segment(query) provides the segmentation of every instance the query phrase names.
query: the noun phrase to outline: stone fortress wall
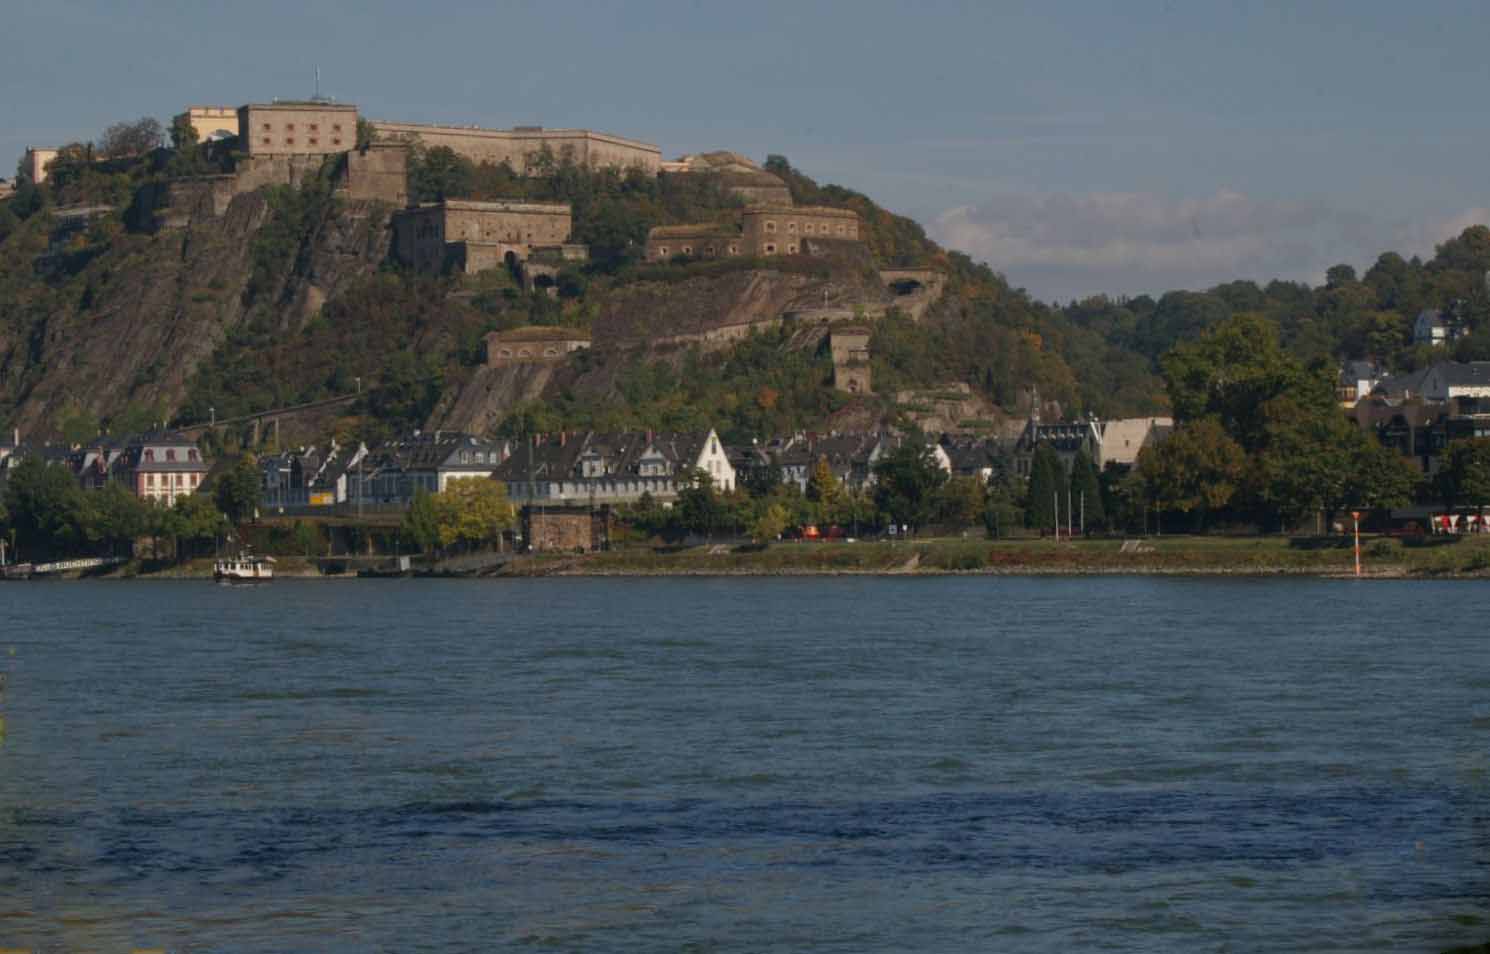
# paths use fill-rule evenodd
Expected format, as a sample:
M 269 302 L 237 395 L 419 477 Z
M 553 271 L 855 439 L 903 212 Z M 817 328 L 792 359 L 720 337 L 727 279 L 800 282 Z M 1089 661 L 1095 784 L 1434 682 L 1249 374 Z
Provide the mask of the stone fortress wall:
M 656 227 L 649 232 L 644 253 L 647 261 L 666 262 L 678 255 L 703 258 L 743 255 L 756 257 L 803 254 L 807 252 L 807 243 L 824 239 L 855 242 L 860 241 L 860 228 L 857 214 L 850 210 L 825 207 L 768 206 L 745 209 L 741 215 L 743 225 L 738 229 L 723 225 L 711 224 Z
M 463 272 L 471 273 L 527 259 L 534 248 L 563 248 L 573 226 L 569 204 L 520 201 L 483 202 L 448 200 L 441 203 L 431 203 L 394 213 L 394 253 L 403 263 L 424 271 L 442 271 L 452 260 Z
M 446 147 L 475 163 L 509 164 L 519 175 L 528 172 L 529 157 L 547 147 L 556 159 L 568 154 L 576 163 L 593 168 L 612 167 L 621 169 L 638 168 L 649 174 L 656 174 L 661 166 L 661 152 L 659 146 L 606 133 L 577 129 L 546 129 L 542 127 L 516 127 L 504 130 L 473 127 L 382 121 L 371 121 L 378 140 L 389 142 L 421 143 L 427 147 Z

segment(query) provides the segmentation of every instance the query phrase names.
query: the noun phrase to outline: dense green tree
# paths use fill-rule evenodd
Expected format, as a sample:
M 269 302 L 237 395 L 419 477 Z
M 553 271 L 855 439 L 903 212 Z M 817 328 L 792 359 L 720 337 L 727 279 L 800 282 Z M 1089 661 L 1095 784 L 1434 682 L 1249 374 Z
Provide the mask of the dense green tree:
M 809 476 L 806 491 L 807 499 L 821 505 L 822 509 L 829 510 L 836 504 L 840 493 L 840 484 L 826 456 L 819 456 Z
M 780 503 L 770 503 L 761 510 L 760 514 L 751 526 L 751 538 L 760 543 L 768 543 L 778 539 L 785 530 L 788 524 L 788 512 Z
M 440 515 L 432 495 L 428 491 L 421 488 L 416 490 L 409 507 L 402 520 L 401 532 L 418 546 L 423 553 L 431 553 L 440 543 Z
M 1223 429 L 1247 451 L 1259 449 L 1265 440 L 1266 423 L 1261 408 L 1270 400 L 1284 394 L 1297 395 L 1309 390 L 1306 400 L 1333 401 L 1333 383 L 1308 374 L 1299 362 L 1280 348 L 1276 325 L 1267 319 L 1248 314 L 1227 319 L 1195 341 L 1180 344 L 1166 354 L 1161 362 L 1176 420 L 1182 423 L 1210 416 L 1216 417 Z
M 1176 511 L 1194 514 L 1196 529 L 1203 529 L 1208 515 L 1227 506 L 1241 486 L 1245 475 L 1247 460 L 1245 453 L 1215 418 L 1202 418 L 1181 427 L 1159 444 L 1143 448 L 1139 455 L 1136 470 L 1144 486 L 1144 495 L 1161 511 Z
M 40 457 L 28 457 L 11 471 L 5 484 L 4 500 L 14 541 L 27 558 L 79 552 L 86 542 L 86 502 L 82 491 L 70 472 L 64 467 L 46 464 Z
M 951 476 L 937 491 L 933 507 L 934 518 L 937 522 L 952 526 L 973 526 L 982 521 L 985 513 L 987 501 L 985 489 L 981 481 L 976 476 Z
M 878 509 L 897 523 L 915 528 L 927 523 L 932 519 L 938 492 L 948 479 L 948 474 L 939 465 L 931 447 L 915 439 L 909 439 L 883 456 L 875 467 L 874 499 Z
M 1025 518 L 1029 527 L 1043 531 L 1057 529 L 1059 508 L 1063 508 L 1068 482 L 1064 467 L 1055 451 L 1048 444 L 1042 443 L 1036 447 L 1032 459 L 1025 508 Z
M 1490 438 L 1465 438 L 1452 441 L 1445 447 L 1439 471 L 1434 476 L 1433 485 L 1446 509 L 1451 511 L 1461 505 L 1480 507 L 1490 504 Z
M 678 525 L 683 529 L 697 534 L 712 535 L 724 522 L 724 509 L 715 488 L 711 475 L 701 470 L 690 470 L 678 476 L 679 487 L 676 506 Z
M 1105 525 L 1105 512 L 1099 472 L 1086 448 L 1082 447 L 1075 456 L 1070 476 L 1070 497 L 1073 514 L 1086 529 L 1099 528 Z
M 179 496 L 169 512 L 173 519 L 170 525 L 175 544 L 174 550 L 178 559 L 185 557 L 182 544 L 186 544 L 191 555 L 210 551 L 208 547 L 215 547 L 219 538 L 230 530 L 227 519 L 208 496 L 198 493 Z
M 504 483 L 487 478 L 462 478 L 449 481 L 445 490 L 434 495 L 433 501 L 438 527 L 438 539 L 442 546 L 449 547 L 459 544 L 469 547 L 500 543 L 503 532 L 511 528 L 515 520 L 515 512 L 507 497 Z
M 149 530 L 151 505 L 141 500 L 120 483 L 110 482 L 101 490 L 84 495 L 87 536 L 90 541 L 103 544 L 111 554 L 118 555 L 122 547 L 127 552 L 134 541 Z
M 214 501 L 223 514 L 235 525 L 241 524 L 255 517 L 262 498 L 262 479 L 256 459 L 250 454 L 245 454 L 236 461 L 233 466 L 219 476 L 214 493 Z

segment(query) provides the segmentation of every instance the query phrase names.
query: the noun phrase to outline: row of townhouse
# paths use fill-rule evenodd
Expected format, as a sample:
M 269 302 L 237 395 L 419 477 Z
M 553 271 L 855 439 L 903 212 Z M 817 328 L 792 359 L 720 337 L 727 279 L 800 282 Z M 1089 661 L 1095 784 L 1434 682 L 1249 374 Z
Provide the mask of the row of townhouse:
M 824 462 L 842 487 L 857 491 L 872 487 L 877 464 L 913 438 L 894 432 L 799 434 L 730 447 L 713 429 L 687 432 L 563 432 L 520 439 L 482 438 L 453 430 L 419 433 L 376 447 L 310 447 L 262 458 L 264 502 L 269 509 L 339 505 L 406 507 L 418 492 L 443 492 L 455 478 L 490 478 L 503 482 L 510 500 L 519 506 L 588 507 L 636 503 L 645 497 L 667 505 L 701 472 L 717 490 L 729 492 L 766 470 L 805 493 L 814 470 Z M 1170 428 L 1167 417 L 1138 420 L 1031 425 L 1020 438 L 956 439 L 948 437 L 925 445 L 934 462 L 950 475 L 971 476 L 986 482 L 996 474 L 1025 474 L 1035 447 L 1041 442 L 1053 445 L 1067 462 L 1083 446 L 1098 463 L 1132 463 L 1141 447 L 1161 438 Z
M 210 469 L 195 441 L 179 432 L 159 431 L 119 439 L 102 436 L 89 441 L 65 445 L 23 443 L 14 431 L 9 441 L 0 442 L 0 476 L 6 474 L 23 460 L 34 457 L 69 470 L 84 489 L 97 490 L 111 483 L 120 483 L 141 499 L 171 507 L 180 498 L 196 492 L 205 480 Z

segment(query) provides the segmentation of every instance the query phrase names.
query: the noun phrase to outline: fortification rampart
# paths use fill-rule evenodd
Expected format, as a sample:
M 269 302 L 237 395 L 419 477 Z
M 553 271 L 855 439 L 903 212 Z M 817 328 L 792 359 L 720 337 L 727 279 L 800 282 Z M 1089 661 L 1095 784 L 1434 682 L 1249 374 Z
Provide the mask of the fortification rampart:
M 661 150 L 655 145 L 606 133 L 577 129 L 547 129 L 540 127 L 520 127 L 504 130 L 472 127 L 385 121 L 372 121 L 371 126 L 381 141 L 419 142 L 428 147 L 446 147 L 476 163 L 508 164 L 520 174 L 530 173 L 530 158 L 547 148 L 556 160 L 569 156 L 577 164 L 593 167 L 638 168 L 655 175 L 661 165 Z

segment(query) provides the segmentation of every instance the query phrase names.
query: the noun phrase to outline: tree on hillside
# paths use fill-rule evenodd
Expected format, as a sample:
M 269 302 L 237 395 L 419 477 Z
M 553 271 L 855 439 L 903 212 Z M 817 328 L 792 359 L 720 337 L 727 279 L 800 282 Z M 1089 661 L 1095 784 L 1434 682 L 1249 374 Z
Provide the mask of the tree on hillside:
M 1105 512 L 1099 472 L 1086 448 L 1082 447 L 1075 456 L 1070 477 L 1070 497 L 1073 513 L 1087 529 L 1105 526 Z
M 1058 508 L 1064 508 L 1064 498 L 1068 482 L 1064 467 L 1054 449 L 1043 442 L 1036 447 L 1032 460 L 1024 515 L 1028 526 L 1042 531 L 1053 530 L 1057 527 Z
M 915 528 L 926 523 L 931 519 L 937 493 L 949 476 L 939 465 L 931 448 L 918 441 L 908 440 L 881 458 L 875 467 L 874 499 L 879 510 L 890 515 L 895 522 Z
M 219 477 L 213 496 L 217 506 L 234 525 L 239 525 L 256 516 L 262 495 L 262 480 L 256 459 L 250 454 L 245 454 L 228 470 Z
M 106 128 L 98 140 L 97 151 L 104 158 L 114 158 L 142 154 L 160 147 L 165 139 L 164 131 L 160 122 L 149 116 L 130 122 L 117 122 Z
M 1195 341 L 1180 344 L 1163 356 L 1161 364 L 1177 422 L 1183 423 L 1214 415 L 1224 430 L 1248 452 L 1263 446 L 1265 423 L 1260 410 L 1268 400 L 1286 394 L 1333 403 L 1333 384 L 1305 371 L 1298 361 L 1280 348 L 1276 324 L 1262 317 L 1245 313 L 1225 320 Z

